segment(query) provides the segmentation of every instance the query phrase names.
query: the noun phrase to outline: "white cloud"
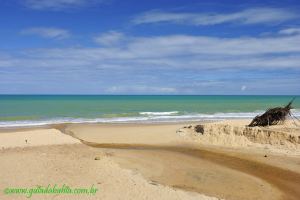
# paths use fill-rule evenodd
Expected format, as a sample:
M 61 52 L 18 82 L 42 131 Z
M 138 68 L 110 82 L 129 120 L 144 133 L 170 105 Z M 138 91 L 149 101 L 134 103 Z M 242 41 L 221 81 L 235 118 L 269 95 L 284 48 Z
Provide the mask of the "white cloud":
M 131 39 L 123 38 L 125 42 L 111 46 L 105 46 L 94 48 L 65 48 L 35 49 L 23 51 L 19 56 L 12 56 L 0 58 L 0 67 L 22 66 L 39 67 L 52 67 L 67 68 L 80 67 L 102 69 L 116 69 L 120 70 L 135 69 L 177 69 L 216 70 L 233 69 L 237 70 L 250 69 L 299 69 L 300 57 L 300 35 L 282 36 L 273 36 L 257 38 L 224 38 L 181 35 L 171 35 L 169 36 L 145 37 L 129 38 Z
M 289 29 L 284 29 L 279 31 L 279 34 L 285 35 L 289 35 L 300 34 L 300 28 L 287 28 Z
M 245 91 L 247 88 L 248 87 L 244 85 L 241 87 L 241 91 Z
M 135 24 L 156 23 L 163 22 L 168 22 L 181 24 L 188 25 L 203 25 L 201 26 L 210 25 L 214 25 L 218 24 L 227 23 L 250 24 L 267 24 L 278 23 L 289 20 L 299 18 L 299 15 L 287 10 L 275 8 L 254 8 L 250 9 L 244 10 L 238 12 L 230 13 L 219 14 L 209 13 L 178 13 L 172 12 L 152 11 L 144 13 L 134 18 L 132 22 Z
M 279 53 L 300 52 L 300 36 L 280 37 L 271 37 L 257 38 L 253 37 L 243 38 L 226 38 L 208 37 L 198 36 L 176 35 L 172 35 L 170 36 L 165 36 L 145 38 L 138 38 L 129 44 L 128 45 L 129 50 L 134 51 L 141 57 L 158 56 L 162 55 L 163 56 L 192 55 L 203 54 L 226 55 L 241 55 L 258 54 Z
M 124 37 L 124 35 L 122 33 L 114 31 L 109 31 L 109 32 L 101 34 L 95 37 L 94 40 L 95 42 L 101 45 L 108 45 L 106 46 L 118 44 Z
M 74 8 L 86 6 L 88 5 L 98 3 L 103 1 L 101 0 L 23 0 L 23 4 L 27 7 L 31 9 L 38 10 L 55 10 L 53 11 L 62 10 L 68 8 Z
M 228 62 L 234 62 L 245 59 L 249 59 L 249 55 L 256 56 L 255 62 L 270 60 L 280 60 L 281 56 L 273 57 L 260 57 L 261 55 L 270 54 L 275 54 L 300 53 L 300 35 L 286 36 L 265 37 L 257 38 L 253 37 L 245 38 L 226 38 L 210 37 L 181 35 L 170 35 L 168 36 L 146 37 L 129 38 L 126 43 L 114 46 L 108 46 L 96 48 L 89 48 L 49 49 L 38 49 L 38 51 L 32 53 L 49 59 L 53 57 L 75 59 L 81 56 L 91 60 L 98 59 L 128 59 L 144 60 L 153 64 L 154 64 L 158 61 L 163 62 L 164 59 L 170 58 L 175 59 L 194 58 L 210 61 L 210 59 L 215 60 L 222 60 Z M 240 56 L 235 60 L 227 59 L 233 56 Z M 289 58 L 291 61 L 298 57 L 296 56 Z
M 49 27 L 34 27 L 32 28 L 25 29 L 21 31 L 21 34 L 26 35 L 35 35 L 46 38 L 63 39 L 70 37 L 70 32 L 64 29 Z

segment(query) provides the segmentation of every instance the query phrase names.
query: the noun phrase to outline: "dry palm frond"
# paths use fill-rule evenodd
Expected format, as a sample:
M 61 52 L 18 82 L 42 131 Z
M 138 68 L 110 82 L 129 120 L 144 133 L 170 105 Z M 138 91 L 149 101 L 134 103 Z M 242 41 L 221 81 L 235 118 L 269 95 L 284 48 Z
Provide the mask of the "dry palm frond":
M 294 99 L 288 103 L 285 107 L 277 107 L 268 109 L 264 114 L 256 116 L 248 126 L 250 127 L 259 126 L 268 126 L 275 125 L 281 122 L 284 122 L 288 116 L 291 116 L 291 112 L 292 106 L 291 106 L 294 100 Z

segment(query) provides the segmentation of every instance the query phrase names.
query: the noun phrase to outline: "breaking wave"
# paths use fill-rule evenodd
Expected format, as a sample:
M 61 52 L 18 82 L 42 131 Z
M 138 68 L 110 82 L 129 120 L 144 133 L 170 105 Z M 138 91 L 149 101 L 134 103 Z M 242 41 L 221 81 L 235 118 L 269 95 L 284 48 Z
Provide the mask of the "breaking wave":
M 0 121 L 0 127 L 16 127 L 37 126 L 41 126 L 54 124 L 73 123 L 148 123 L 171 122 L 198 121 L 209 121 L 231 119 L 245 119 L 252 118 L 259 114 L 263 113 L 263 111 L 249 112 L 241 112 L 219 113 L 208 114 L 204 113 L 185 113 L 177 111 L 172 111 L 168 112 L 139 112 L 136 116 L 132 116 L 124 117 L 124 113 L 120 117 L 114 116 L 116 117 L 107 118 L 103 117 L 97 118 L 58 118 L 39 120 L 29 120 L 7 121 Z M 299 118 L 300 116 L 300 109 L 295 109 L 291 111 L 293 115 Z

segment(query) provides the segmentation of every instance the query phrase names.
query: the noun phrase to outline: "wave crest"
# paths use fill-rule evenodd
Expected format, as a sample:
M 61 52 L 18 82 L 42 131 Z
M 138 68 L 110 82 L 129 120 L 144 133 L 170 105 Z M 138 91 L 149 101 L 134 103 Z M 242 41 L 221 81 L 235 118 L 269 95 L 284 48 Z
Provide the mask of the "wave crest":
M 15 127 L 36 126 L 40 126 L 53 124 L 72 123 L 148 123 L 171 122 L 198 121 L 209 121 L 231 119 L 250 119 L 258 115 L 263 113 L 264 111 L 249 112 L 229 113 L 216 113 L 212 114 L 198 113 L 181 113 L 177 111 L 172 111 L 168 112 L 140 112 L 138 116 L 130 116 L 124 117 L 124 115 L 120 115 L 119 117 L 99 118 L 55 118 L 43 120 L 29 120 L 7 121 L 0 121 L 0 127 Z M 293 109 L 292 112 L 293 116 L 300 117 L 300 109 Z
M 140 115 L 145 115 L 154 116 L 158 116 L 171 115 L 175 115 L 180 113 L 177 111 L 171 111 L 169 112 L 139 112 Z

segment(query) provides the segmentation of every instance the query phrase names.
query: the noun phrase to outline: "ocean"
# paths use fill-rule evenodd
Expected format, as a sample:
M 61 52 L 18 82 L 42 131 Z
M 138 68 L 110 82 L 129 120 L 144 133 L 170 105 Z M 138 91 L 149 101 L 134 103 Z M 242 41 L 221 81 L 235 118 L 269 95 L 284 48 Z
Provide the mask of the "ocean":
M 294 109 L 292 111 L 293 115 L 300 117 L 300 96 L 226 96 L 211 95 L 207 96 L 187 95 L 0 95 L 0 127 L 29 126 L 62 123 L 80 123 L 84 122 L 91 123 L 97 122 L 108 123 L 148 123 L 167 122 L 190 121 L 197 121 L 252 118 L 261 113 L 268 108 L 272 107 L 285 105 L 294 97 L 296 98 L 293 104 Z

